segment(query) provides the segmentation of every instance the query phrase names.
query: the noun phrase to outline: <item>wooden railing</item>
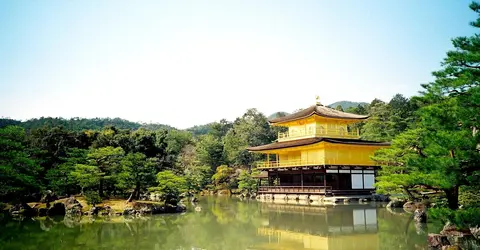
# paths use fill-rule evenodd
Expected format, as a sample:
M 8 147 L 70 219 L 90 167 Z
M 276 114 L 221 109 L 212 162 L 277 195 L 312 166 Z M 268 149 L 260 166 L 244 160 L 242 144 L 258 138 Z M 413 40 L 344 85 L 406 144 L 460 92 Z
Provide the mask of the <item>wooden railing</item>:
M 346 138 L 352 138 L 356 139 L 360 138 L 359 130 L 352 131 L 348 131 L 344 129 L 330 129 L 319 128 L 315 129 L 300 129 L 293 132 L 283 132 L 278 133 L 278 142 L 284 141 L 313 137 L 321 137 Z
M 332 192 L 332 187 L 330 186 L 261 186 L 258 188 L 258 192 L 261 193 L 284 194 L 328 194 Z
M 255 163 L 257 167 L 257 168 L 262 169 L 286 167 L 296 167 L 303 166 L 322 165 L 326 162 L 322 159 L 311 161 L 303 161 L 299 159 L 298 160 L 294 160 L 274 161 L 260 161 Z

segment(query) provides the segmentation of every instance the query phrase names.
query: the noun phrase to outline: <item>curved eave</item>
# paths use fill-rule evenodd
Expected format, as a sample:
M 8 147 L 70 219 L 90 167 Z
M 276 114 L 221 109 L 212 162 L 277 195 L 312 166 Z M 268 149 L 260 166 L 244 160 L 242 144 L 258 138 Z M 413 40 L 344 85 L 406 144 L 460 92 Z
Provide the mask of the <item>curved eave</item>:
M 335 144 L 355 145 L 364 146 L 376 146 L 381 147 L 390 146 L 390 143 L 384 142 L 365 141 L 361 140 L 353 139 L 331 138 L 316 137 L 312 138 L 280 142 L 276 142 L 269 144 L 253 147 L 246 148 L 249 152 L 258 152 L 276 150 L 288 148 L 298 147 L 316 144 L 318 143 L 325 142 Z
M 318 114 L 318 113 L 315 112 L 310 114 L 309 115 L 291 119 L 279 121 L 269 120 L 268 122 L 272 125 L 278 125 L 294 121 L 305 119 L 310 117 L 314 115 L 321 117 L 334 119 L 345 120 L 360 121 L 365 120 L 369 118 L 369 116 L 367 116 L 360 118 L 356 118 L 338 117 L 330 116 Z
M 360 115 L 348 113 L 332 109 L 332 108 L 319 105 L 315 105 L 305 109 L 289 115 L 269 120 L 269 124 L 280 124 L 299 120 L 308 118 L 314 115 L 321 117 L 333 119 L 352 120 L 363 120 L 368 119 L 369 115 Z

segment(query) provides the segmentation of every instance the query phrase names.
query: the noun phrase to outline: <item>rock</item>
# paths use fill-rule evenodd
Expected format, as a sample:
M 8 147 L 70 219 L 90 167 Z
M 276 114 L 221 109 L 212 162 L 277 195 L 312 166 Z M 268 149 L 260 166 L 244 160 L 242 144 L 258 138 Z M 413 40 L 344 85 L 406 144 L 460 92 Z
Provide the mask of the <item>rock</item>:
M 136 210 L 131 207 L 126 207 L 123 212 L 123 215 L 134 215 L 136 212 Z
M 216 194 L 219 195 L 230 195 L 230 192 L 227 190 L 221 190 Z
M 440 249 L 444 246 L 448 246 L 451 245 L 447 238 L 447 236 L 439 234 L 428 234 L 428 247 L 436 249 Z
M 459 235 L 457 231 L 457 229 L 456 225 L 452 224 L 451 222 L 447 222 L 444 226 L 440 234 L 445 235 Z
M 373 194 L 372 196 L 372 200 L 375 201 L 382 202 L 386 202 L 390 201 L 390 197 L 388 195 L 378 194 Z
M 408 201 L 404 203 L 403 206 L 404 210 L 411 212 L 415 211 L 416 207 L 415 203 L 411 201 Z
M 153 207 L 152 208 L 152 214 L 158 214 L 165 213 L 165 207 L 163 206 L 155 206 Z
M 449 222 L 447 222 L 440 233 L 441 234 L 447 236 L 453 236 L 462 237 L 467 235 L 471 235 L 471 231 L 470 229 L 464 230 L 466 229 L 458 229 L 457 226 Z
M 65 213 L 69 215 L 78 216 L 82 215 L 83 213 L 82 211 L 83 207 L 78 200 L 74 199 L 76 198 L 72 196 L 73 197 L 69 197 L 64 203 L 65 207 Z
M 41 202 L 47 203 L 47 204 L 51 202 L 53 202 L 57 200 L 58 200 L 58 196 L 51 191 L 49 190 L 48 189 L 45 193 L 45 195 L 41 198 Z
M 98 207 L 95 206 L 90 209 L 90 213 L 88 214 L 93 215 L 98 215 L 101 209 L 102 208 Z
M 52 207 L 49 208 L 47 212 L 47 216 L 62 216 L 66 214 L 66 209 L 64 204 L 57 202 L 59 203 L 54 203 Z
M 387 208 L 399 208 L 403 207 L 404 201 L 402 200 L 392 200 L 387 204 Z
M 146 206 L 144 207 L 142 207 L 138 210 L 136 211 L 141 215 L 153 214 L 152 213 L 152 209 Z
M 42 217 L 47 216 L 47 213 L 48 209 L 46 208 L 39 208 L 38 211 L 38 216 Z
M 477 239 L 480 239 L 480 227 L 478 226 L 474 227 L 471 227 L 470 230 L 471 234 Z
M 425 212 L 425 211 L 418 209 L 417 208 L 414 212 L 414 219 L 416 223 L 427 223 L 427 216 Z
M 442 249 L 443 250 L 460 250 L 462 249 L 458 246 L 453 245 L 449 245 L 447 246 L 442 246 L 441 250 Z
M 9 213 L 12 215 L 17 216 L 15 215 L 31 216 L 35 216 L 37 213 L 37 211 L 25 203 L 20 203 L 22 204 L 17 204 L 13 206 L 9 209 Z
M 106 211 L 102 212 L 102 215 L 113 215 L 114 211 L 113 210 L 110 206 L 106 205 L 105 204 L 104 209 Z
M 176 207 L 176 211 L 177 213 L 181 213 L 186 211 L 186 206 L 182 204 L 178 204 Z

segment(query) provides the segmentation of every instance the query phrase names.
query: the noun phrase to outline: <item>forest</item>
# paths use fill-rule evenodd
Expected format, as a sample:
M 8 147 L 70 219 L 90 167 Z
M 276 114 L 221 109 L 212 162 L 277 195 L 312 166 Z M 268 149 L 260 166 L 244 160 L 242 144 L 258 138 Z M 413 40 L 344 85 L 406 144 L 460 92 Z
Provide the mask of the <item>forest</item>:
M 159 192 L 167 199 L 176 199 L 181 194 L 199 192 L 203 190 L 219 191 L 224 190 L 249 193 L 256 189 L 254 162 L 263 156 L 249 153 L 245 148 L 273 142 L 282 128 L 269 126 L 267 116 L 255 109 L 250 109 L 233 121 L 222 120 L 180 131 L 167 125 L 155 124 L 140 124 L 120 119 L 83 119 L 40 118 L 23 122 L 7 119 L 0 120 L 0 200 L 9 203 L 22 202 L 38 198 L 48 189 L 61 196 L 83 194 L 91 200 L 106 199 L 110 197 L 122 197 L 129 200 L 136 199 L 149 192 Z M 382 168 L 377 179 L 378 192 L 405 196 L 411 200 L 421 199 L 424 192 L 436 192 L 442 195 L 436 203 L 449 216 L 454 216 L 453 210 L 479 209 L 480 144 L 478 131 L 480 119 L 480 36 L 476 34 L 468 37 L 452 38 L 453 50 L 447 52 L 439 70 L 433 73 L 434 81 L 420 85 L 422 89 L 417 96 L 408 97 L 398 94 L 385 101 L 374 99 L 369 103 L 346 108 L 346 112 L 369 115 L 370 119 L 358 125 L 361 131 L 362 139 L 393 142 L 391 147 L 378 151 L 373 158 Z M 480 14 L 480 5 L 472 3 L 469 8 Z M 470 23 L 473 27 L 480 28 L 480 18 Z M 341 105 L 334 108 L 344 110 Z

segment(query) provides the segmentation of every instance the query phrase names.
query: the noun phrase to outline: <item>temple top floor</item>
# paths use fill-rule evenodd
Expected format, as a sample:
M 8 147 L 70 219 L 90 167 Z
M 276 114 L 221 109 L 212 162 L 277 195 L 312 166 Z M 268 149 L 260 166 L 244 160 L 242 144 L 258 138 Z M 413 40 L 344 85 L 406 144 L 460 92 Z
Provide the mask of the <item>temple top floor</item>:
M 279 133 L 278 136 L 278 141 L 284 141 L 293 140 L 316 137 L 341 138 L 346 138 L 357 139 L 361 137 L 358 129 L 350 127 L 349 125 L 360 122 L 368 118 L 368 116 L 348 113 L 333 109 L 320 104 L 316 104 L 307 108 L 286 116 L 273 119 L 269 121 L 272 126 L 277 126 L 288 127 L 288 131 Z

